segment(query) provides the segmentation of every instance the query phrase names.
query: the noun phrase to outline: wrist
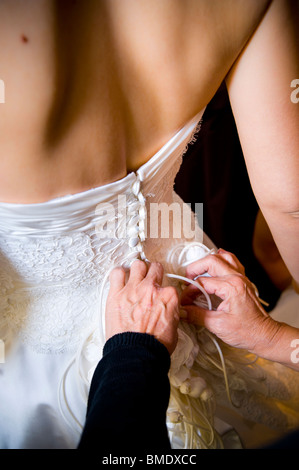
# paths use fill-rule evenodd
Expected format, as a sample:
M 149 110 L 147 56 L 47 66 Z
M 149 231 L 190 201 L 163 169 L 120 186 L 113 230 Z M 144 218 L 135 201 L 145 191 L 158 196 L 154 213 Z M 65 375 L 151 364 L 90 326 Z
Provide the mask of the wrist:
M 123 348 L 128 349 L 133 349 L 139 346 L 147 348 L 151 350 L 156 351 L 169 357 L 169 353 L 164 345 L 157 339 L 152 335 L 146 333 L 132 332 L 124 332 L 122 333 L 117 333 L 107 340 L 104 346 L 103 351 L 103 356 L 104 356 L 114 350 L 119 350 Z
M 255 354 L 266 359 L 271 359 L 276 349 L 275 345 L 280 342 L 281 328 L 281 324 L 274 320 L 269 316 L 263 318 L 258 326 L 254 330 L 256 338 L 254 338 L 253 342 L 253 346 L 249 351 Z
M 260 336 L 254 348 L 251 352 L 263 358 L 271 361 L 278 362 L 289 367 L 299 370 L 299 363 L 295 363 L 292 359 L 294 351 L 294 340 L 298 339 L 299 343 L 299 330 L 284 323 L 278 322 L 269 317 L 265 318 L 263 327 L 259 331 Z

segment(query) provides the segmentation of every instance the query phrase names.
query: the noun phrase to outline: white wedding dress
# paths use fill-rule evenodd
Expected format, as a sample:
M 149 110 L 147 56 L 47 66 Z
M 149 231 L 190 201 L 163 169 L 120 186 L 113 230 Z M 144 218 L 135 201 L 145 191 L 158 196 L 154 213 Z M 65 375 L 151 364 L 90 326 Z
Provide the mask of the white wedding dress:
M 180 166 L 183 153 L 198 127 L 203 111 L 181 129 L 166 145 L 136 172 L 132 172 L 120 180 L 95 189 L 37 204 L 0 203 L 0 335 L 2 350 L 0 369 L 0 448 L 73 448 L 77 445 L 84 422 L 88 389 L 93 371 L 102 354 L 104 325 L 103 321 L 108 284 L 108 275 L 112 268 L 119 265 L 128 266 L 136 258 L 162 262 L 167 273 L 183 274 L 185 263 L 204 255 L 214 246 L 197 226 L 194 240 L 187 240 L 184 232 L 180 237 L 146 236 L 151 225 L 149 206 L 154 203 L 179 204 L 182 213 L 175 218 L 173 230 L 182 228 L 183 214 L 191 216 L 191 211 L 173 192 L 174 178 Z M 295 372 L 281 366 L 263 361 L 252 362 L 252 357 L 222 345 L 224 363 L 217 341 L 204 330 L 200 331 L 183 323 L 179 331 L 179 344 L 173 356 L 170 377 L 172 388 L 168 417 L 169 432 L 173 447 L 221 447 L 223 442 L 218 433 L 232 436 L 230 446 L 239 446 L 238 435 L 231 431 L 233 426 L 245 441 L 257 428 L 274 436 L 298 425 L 298 380 Z M 179 280 L 165 276 L 165 281 L 179 286 Z M 147 419 L 145 402 L 144 426 Z M 248 438 L 247 444 L 256 443 Z

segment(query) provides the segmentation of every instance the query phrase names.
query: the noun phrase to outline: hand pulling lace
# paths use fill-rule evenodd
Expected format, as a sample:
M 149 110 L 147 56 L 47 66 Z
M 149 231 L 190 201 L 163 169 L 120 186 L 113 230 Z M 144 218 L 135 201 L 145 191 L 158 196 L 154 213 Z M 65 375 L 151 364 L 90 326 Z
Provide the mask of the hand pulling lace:
M 171 394 L 168 412 L 168 427 L 172 440 L 179 438 L 183 441 L 185 448 L 214 448 L 223 447 L 222 441 L 214 427 L 215 396 L 205 377 L 207 371 L 211 369 L 215 375 L 222 375 L 227 396 L 231 405 L 236 408 L 240 405 L 232 400 L 230 388 L 234 382 L 239 387 L 238 378 L 234 378 L 234 372 L 236 364 L 231 365 L 234 359 L 234 355 L 225 354 L 229 360 L 232 380 L 230 384 L 228 378 L 229 374 L 226 361 L 219 342 L 214 335 L 204 328 L 199 329 L 186 324 L 180 323 L 178 345 L 172 356 L 169 376 L 171 387 Z M 111 269 L 106 272 L 99 293 L 99 325 L 93 325 L 79 348 L 76 356 L 69 364 L 61 380 L 58 392 L 58 399 L 61 413 L 68 424 L 74 429 L 81 433 L 84 424 L 76 416 L 68 400 L 66 389 L 66 378 L 72 366 L 75 367 L 79 389 L 83 402 L 87 403 L 89 386 L 95 369 L 100 358 L 100 348 L 105 342 L 105 311 L 107 286 Z M 199 291 L 199 296 L 195 303 L 204 308 L 213 309 L 213 303 L 210 296 L 197 281 L 186 278 L 183 274 L 185 267 L 198 259 L 215 252 L 199 242 L 177 244 L 170 250 L 167 257 L 168 271 L 165 276 L 172 281 L 176 281 L 181 290 L 186 282 L 194 285 Z M 138 258 L 148 262 L 144 249 L 145 199 L 141 191 L 141 183 L 137 176 L 132 188 L 132 192 L 136 198 L 136 203 L 132 209 L 132 214 L 138 213 L 138 217 L 132 217 L 129 221 L 128 233 L 132 235 L 129 242 L 132 251 L 125 264 L 127 268 Z M 239 366 L 252 366 L 257 358 L 251 360 L 240 361 Z M 90 364 L 87 373 L 83 363 L 85 359 Z M 253 379 L 264 379 L 257 374 Z M 67 412 L 67 416 L 63 409 L 63 402 Z
M 178 436 L 183 440 L 185 448 L 201 448 L 222 447 L 222 441 L 214 427 L 214 394 L 207 382 L 200 374 L 197 366 L 205 368 L 212 367 L 223 375 L 227 397 L 232 406 L 238 408 L 239 404 L 233 402 L 230 391 L 229 374 L 221 347 L 214 335 L 204 328 L 197 330 L 188 326 L 180 325 L 179 332 L 179 344 L 172 357 L 172 364 L 169 375 L 171 386 L 171 398 L 168 413 L 168 428 L 173 440 Z M 99 359 L 99 346 L 104 339 L 105 326 L 103 321 L 100 329 L 102 340 L 98 340 L 99 329 L 93 326 L 88 336 L 82 343 L 76 356 L 69 365 L 61 381 L 59 389 L 59 400 L 61 413 L 66 421 L 80 433 L 84 425 L 75 415 L 68 400 L 65 385 L 66 376 L 72 366 L 76 366 L 76 373 L 79 380 L 79 387 L 83 402 L 87 402 L 89 388 L 92 376 Z M 169 252 L 168 259 L 177 272 L 195 260 L 186 260 L 189 251 L 196 249 L 204 256 L 215 251 L 207 249 L 202 243 L 195 242 L 180 247 L 176 246 Z M 210 297 L 200 284 L 181 275 L 169 272 L 165 274 L 169 279 L 176 280 L 182 283 L 188 282 L 197 287 L 201 296 L 197 304 L 211 310 L 213 305 Z M 105 312 L 104 286 L 109 278 L 110 270 L 106 275 L 99 294 L 101 307 L 100 311 Z M 86 375 L 83 364 L 84 350 L 89 346 L 88 359 L 93 365 Z M 258 359 L 254 356 L 254 360 L 242 361 L 241 366 L 251 366 Z M 68 416 L 64 413 L 61 403 L 61 399 L 65 404 Z M 210 346 L 213 345 L 218 355 L 218 361 Z M 197 341 L 200 336 L 202 346 L 198 347 Z M 256 375 L 255 379 L 264 379 Z

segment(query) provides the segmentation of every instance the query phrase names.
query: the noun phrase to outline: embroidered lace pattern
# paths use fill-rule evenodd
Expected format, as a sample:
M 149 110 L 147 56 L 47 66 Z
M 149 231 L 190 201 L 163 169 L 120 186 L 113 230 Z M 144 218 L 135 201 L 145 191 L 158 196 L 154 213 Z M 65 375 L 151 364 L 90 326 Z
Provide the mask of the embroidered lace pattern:
M 94 228 L 85 232 L 71 233 L 60 236 L 38 238 L 23 237 L 0 238 L 1 298 L 2 323 L 10 326 L 10 334 L 16 334 L 37 351 L 46 353 L 61 352 L 67 349 L 74 349 L 82 339 L 88 328 L 99 316 L 98 294 L 101 283 L 107 271 L 116 266 L 126 264 L 129 260 L 138 256 L 140 248 L 132 238 L 111 238 L 99 239 Z M 128 196 L 127 201 L 129 205 L 128 223 L 133 223 L 139 208 L 133 194 Z M 119 220 L 117 226 L 120 227 L 123 221 Z
M 74 204 L 72 197 L 61 198 L 62 205 L 44 204 L 28 205 L 0 204 L 0 293 L 1 317 L 0 324 L 2 337 L 9 335 L 10 340 L 16 335 L 36 351 L 46 353 L 58 353 L 67 350 L 75 350 L 93 323 L 99 322 L 102 313 L 99 312 L 98 295 L 107 272 L 117 265 L 128 265 L 136 257 L 155 259 L 162 257 L 157 254 L 152 256 L 154 251 L 162 253 L 167 246 L 167 240 L 145 241 L 146 215 L 149 202 L 171 201 L 174 178 L 181 163 L 182 155 L 193 134 L 189 132 L 182 138 L 174 155 L 170 154 L 165 165 L 161 165 L 159 159 L 145 175 L 132 173 L 115 185 L 108 185 L 106 193 L 100 193 L 98 200 L 95 194 L 90 205 L 81 205 L 80 194 Z M 114 209 L 113 216 L 115 236 L 100 237 L 101 230 L 105 230 L 106 218 L 103 225 L 103 210 L 106 204 L 108 208 Z M 124 203 L 120 211 L 120 196 L 124 197 Z M 93 196 L 92 190 L 86 194 Z M 66 204 L 70 198 L 70 205 Z
M 93 371 L 100 357 L 103 345 L 104 316 L 109 272 L 117 265 L 129 266 L 135 258 L 163 262 L 166 272 L 179 274 L 180 264 L 168 255 L 179 246 L 182 253 L 188 241 L 183 234 L 179 237 L 149 237 L 151 204 L 177 202 L 183 210 L 184 204 L 173 192 L 173 183 L 187 145 L 197 128 L 194 121 L 186 134 L 181 136 L 177 146 L 170 145 L 168 157 L 166 146 L 138 171 L 115 183 L 75 197 L 67 197 L 47 205 L 34 205 L 28 208 L 21 205 L 0 205 L 0 334 L 7 344 L 16 338 L 36 352 L 46 354 L 61 354 L 66 351 L 74 352 L 82 367 L 80 374 L 86 399 Z M 280 368 L 261 361 L 255 362 L 252 356 L 221 345 L 206 331 L 181 323 L 179 330 L 179 343 L 173 356 L 170 373 L 171 397 L 168 413 L 168 426 L 173 446 L 178 438 L 186 448 L 221 447 L 221 440 L 214 428 L 215 402 L 236 408 L 244 418 L 285 430 L 299 423 L 297 396 L 295 392 L 298 378 L 294 371 L 284 369 L 284 378 L 280 380 Z M 202 231 L 196 226 L 195 241 L 202 242 Z M 119 236 L 107 236 L 110 224 Z M 168 278 L 168 282 L 181 288 L 179 281 Z M 204 256 L 209 250 L 203 246 L 198 257 Z M 174 224 L 182 225 L 182 212 Z

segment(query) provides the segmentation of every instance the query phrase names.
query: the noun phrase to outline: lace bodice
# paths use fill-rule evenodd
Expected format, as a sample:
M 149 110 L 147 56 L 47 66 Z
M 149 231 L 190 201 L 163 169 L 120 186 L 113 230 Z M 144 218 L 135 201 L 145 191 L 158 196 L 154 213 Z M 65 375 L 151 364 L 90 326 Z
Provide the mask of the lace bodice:
M 202 112 L 182 129 L 155 155 L 135 173 L 131 173 L 119 181 L 78 194 L 55 199 L 45 203 L 35 204 L 0 204 L 0 299 L 2 336 L 17 336 L 37 351 L 45 353 L 58 352 L 76 348 L 92 324 L 99 321 L 99 293 L 110 269 L 118 265 L 128 266 L 136 257 L 154 259 L 157 245 L 161 254 L 162 240 L 151 240 L 146 234 L 148 207 L 151 202 L 171 202 L 173 198 L 173 183 L 181 162 L 182 155 L 194 133 Z
M 179 268 L 193 259 L 202 257 L 209 251 L 201 241 L 211 249 L 213 245 L 195 223 L 194 245 L 183 230 L 184 204 L 173 192 L 174 178 L 180 166 L 183 154 L 198 128 L 203 111 L 189 122 L 142 167 L 116 182 L 74 195 L 70 195 L 39 204 L 0 204 L 0 339 L 5 341 L 6 362 L 0 366 L 0 417 L 5 426 L 0 431 L 0 447 L 75 447 L 85 419 L 87 398 L 91 377 L 100 357 L 105 340 L 103 336 L 105 305 L 110 270 L 119 265 L 128 266 L 137 258 L 162 262 L 165 268 L 167 281 L 172 282 L 171 273 L 180 274 Z M 251 432 L 252 422 L 260 424 L 282 432 L 299 423 L 298 375 L 292 370 L 264 361 L 255 361 L 244 352 L 218 344 L 215 338 L 206 330 L 181 322 L 179 326 L 177 347 L 172 357 L 169 375 L 171 390 L 167 421 L 172 445 L 185 448 L 220 447 L 222 442 L 214 428 L 214 410 L 217 402 L 219 413 L 223 407 L 225 421 L 231 410 L 238 424 L 243 415 Z M 159 218 L 152 220 L 151 208 L 158 204 L 164 204 L 170 207 L 177 202 L 180 210 L 173 218 L 172 230 L 165 234 L 158 230 L 166 227 Z M 185 212 L 192 217 L 190 208 Z

